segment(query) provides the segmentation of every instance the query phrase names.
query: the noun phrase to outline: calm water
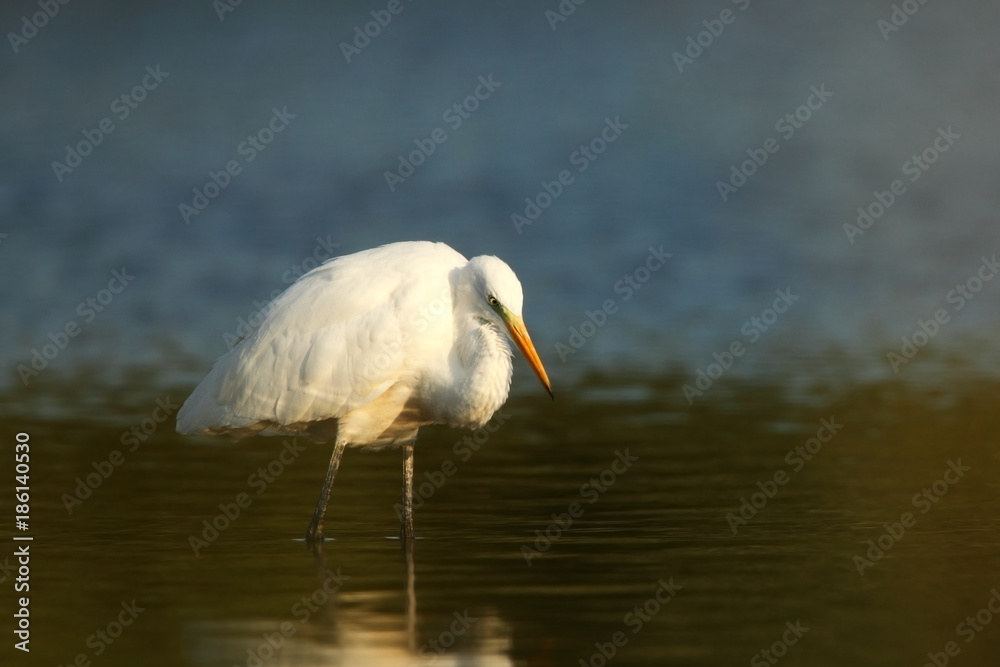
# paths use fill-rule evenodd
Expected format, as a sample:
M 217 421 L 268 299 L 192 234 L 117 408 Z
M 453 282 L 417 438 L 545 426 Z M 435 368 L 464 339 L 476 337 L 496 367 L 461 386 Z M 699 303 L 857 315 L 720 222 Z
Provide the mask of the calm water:
M 32 664 L 70 664 L 79 653 L 102 665 L 251 665 L 262 655 L 268 665 L 524 664 L 601 664 L 600 644 L 617 665 L 745 664 L 767 649 L 788 665 L 916 665 L 954 640 L 963 666 L 995 664 L 1000 632 L 985 609 L 999 582 L 998 502 L 995 382 L 956 384 L 947 391 L 884 384 L 791 397 L 772 387 L 728 386 L 725 399 L 690 408 L 675 396 L 676 376 L 657 379 L 593 377 L 561 393 L 556 403 L 522 393 L 503 410 L 508 419 L 475 450 L 460 432 L 426 428 L 417 450 L 418 505 L 412 612 L 408 613 L 407 570 L 396 535 L 400 453 L 347 453 L 330 507 L 325 562 L 317 562 L 300 542 L 329 456 L 328 448 L 257 438 L 239 445 L 174 435 L 169 420 L 131 453 L 118 439 L 155 410 L 156 398 L 178 400 L 176 390 L 90 418 L 7 420 L 5 431 L 26 430 L 38 456 L 33 472 Z M 125 460 L 69 514 L 65 496 L 115 448 Z M 132 601 L 141 612 L 110 646 L 90 635 L 114 622 Z M 247 494 L 237 519 L 222 519 L 220 503 L 232 514 L 240 493 Z M 981 632 L 957 626 L 980 612 Z M 744 497 L 760 508 L 736 521 Z M 216 521 L 222 532 L 206 534 L 203 520 Z M 866 553 L 880 539 L 887 554 Z M 204 538 L 195 556 L 191 535 Z M 267 637 L 281 649 L 270 655 Z

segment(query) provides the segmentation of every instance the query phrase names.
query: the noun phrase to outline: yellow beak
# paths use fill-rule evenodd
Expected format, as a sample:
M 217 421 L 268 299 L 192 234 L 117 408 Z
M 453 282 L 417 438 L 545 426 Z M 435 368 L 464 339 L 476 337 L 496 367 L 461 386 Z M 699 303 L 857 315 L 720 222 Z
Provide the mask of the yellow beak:
M 504 321 L 507 326 L 512 338 L 547 391 L 550 397 L 555 399 L 548 376 L 538 355 L 522 320 L 518 317 L 503 309 L 502 316 Z

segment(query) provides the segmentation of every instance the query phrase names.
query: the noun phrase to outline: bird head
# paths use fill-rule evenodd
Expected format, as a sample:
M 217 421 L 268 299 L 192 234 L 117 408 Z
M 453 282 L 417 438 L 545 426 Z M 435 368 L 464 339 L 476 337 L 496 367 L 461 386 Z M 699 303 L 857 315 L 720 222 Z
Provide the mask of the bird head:
M 522 319 L 523 294 L 521 285 L 515 274 L 506 263 L 494 256 L 478 256 L 470 260 L 468 266 L 470 281 L 474 299 L 481 317 L 494 324 L 497 328 L 506 332 L 521 352 L 551 397 L 555 398 L 548 377 Z

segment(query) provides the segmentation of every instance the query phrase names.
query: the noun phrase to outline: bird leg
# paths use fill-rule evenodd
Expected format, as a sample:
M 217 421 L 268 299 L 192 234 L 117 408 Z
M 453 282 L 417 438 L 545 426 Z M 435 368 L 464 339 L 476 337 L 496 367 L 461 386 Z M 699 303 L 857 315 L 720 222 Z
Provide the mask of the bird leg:
M 414 466 L 414 440 L 403 445 L 404 453 L 403 486 L 403 512 L 401 530 L 401 538 L 405 548 L 412 548 L 412 542 L 414 538 L 413 515 L 413 488 Z
M 335 444 L 324 483 L 316 507 L 314 514 L 306 533 L 306 544 L 312 544 L 317 541 L 321 543 L 323 539 L 323 523 L 334 479 L 347 443 L 339 438 Z
M 406 589 L 407 611 L 407 631 L 408 645 L 412 653 L 417 651 L 416 636 L 416 617 L 417 603 L 415 587 L 415 574 L 413 545 L 413 541 L 407 541 L 403 546 L 403 551 L 406 568 Z

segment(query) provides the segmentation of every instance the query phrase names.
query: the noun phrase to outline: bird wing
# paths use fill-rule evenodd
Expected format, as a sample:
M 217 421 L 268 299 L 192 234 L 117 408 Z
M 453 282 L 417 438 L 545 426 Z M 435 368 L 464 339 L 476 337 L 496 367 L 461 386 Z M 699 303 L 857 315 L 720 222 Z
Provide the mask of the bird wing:
M 373 401 L 398 382 L 418 382 L 420 353 L 414 349 L 427 344 L 426 309 L 439 301 L 439 308 L 452 312 L 451 272 L 468 261 L 445 244 L 405 241 L 334 259 L 304 275 L 273 302 L 260 327 L 215 363 L 214 367 L 185 403 L 178 415 L 178 430 L 187 433 L 213 429 L 235 430 L 266 422 L 288 425 L 340 417 Z M 437 336 L 445 333 L 443 322 L 435 322 Z

